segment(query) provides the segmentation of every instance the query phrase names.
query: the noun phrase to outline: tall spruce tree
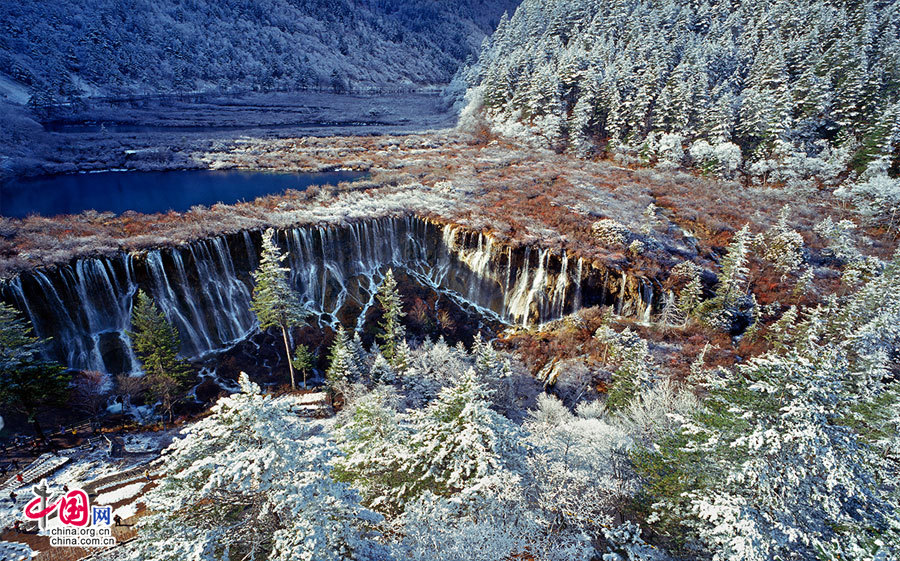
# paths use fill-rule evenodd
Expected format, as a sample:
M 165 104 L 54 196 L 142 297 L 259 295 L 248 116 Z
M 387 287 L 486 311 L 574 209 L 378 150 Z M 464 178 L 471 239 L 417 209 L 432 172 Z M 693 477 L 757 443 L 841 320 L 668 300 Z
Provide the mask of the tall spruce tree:
M 382 331 L 378 336 L 381 343 L 380 347 L 382 354 L 393 367 L 404 367 L 408 361 L 408 353 L 405 344 L 405 329 L 400 320 L 405 314 L 402 310 L 402 305 L 396 281 L 393 274 L 392 269 L 388 269 L 384 279 L 379 287 L 377 297 L 383 311 L 383 318 L 380 324 Z
M 137 294 L 132 312 L 131 321 L 132 331 L 128 332 L 132 340 L 134 350 L 147 376 L 147 385 L 152 397 L 161 403 L 171 422 L 173 418 L 173 408 L 179 393 L 192 376 L 192 366 L 178 355 L 180 340 L 177 328 L 169 322 L 153 300 L 141 289 Z
M 70 377 L 65 368 L 57 363 L 40 358 L 40 350 L 44 341 L 34 336 L 28 321 L 21 317 L 15 309 L 0 301 L 0 402 L 25 415 L 40 440 L 46 440 L 40 425 L 37 415 L 44 407 L 63 405 L 68 397 Z
M 304 323 L 307 313 L 296 293 L 290 286 L 287 274 L 289 270 L 281 265 L 287 257 L 274 242 L 274 230 L 270 228 L 265 231 L 262 242 L 262 251 L 259 267 L 252 274 L 255 283 L 250 309 L 256 314 L 260 327 L 264 331 L 272 327 L 280 328 L 283 338 L 286 361 L 289 369 L 292 388 L 296 388 L 294 367 L 291 358 L 291 351 L 288 334 L 291 329 Z

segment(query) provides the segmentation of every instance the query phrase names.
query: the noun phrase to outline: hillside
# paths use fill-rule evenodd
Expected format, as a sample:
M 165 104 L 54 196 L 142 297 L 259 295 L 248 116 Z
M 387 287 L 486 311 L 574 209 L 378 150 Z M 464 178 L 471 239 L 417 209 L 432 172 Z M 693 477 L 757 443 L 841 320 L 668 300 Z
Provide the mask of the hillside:
M 91 0 L 86 2 L 49 4 L 36 0 L 5 4 L 0 14 L 0 72 L 29 87 L 43 103 L 72 96 L 211 91 L 326 89 L 336 91 L 382 88 L 404 88 L 445 83 L 493 29 L 502 13 L 515 7 L 515 0 L 466 1 L 430 0 L 403 2 L 396 0 L 265 0 L 257 3 L 244 0 L 205 1 Z
M 474 105 L 482 103 L 492 121 L 507 133 L 527 129 L 559 149 L 570 149 L 584 156 L 607 155 L 629 164 L 694 165 L 703 171 L 731 177 L 738 173 L 761 182 L 799 183 L 813 178 L 833 185 L 846 178 L 847 171 L 864 177 L 895 175 L 900 154 L 900 18 L 895 2 L 845 2 L 833 0 L 700 2 L 683 0 L 526 0 L 510 19 L 502 21 L 478 60 L 466 73 Z

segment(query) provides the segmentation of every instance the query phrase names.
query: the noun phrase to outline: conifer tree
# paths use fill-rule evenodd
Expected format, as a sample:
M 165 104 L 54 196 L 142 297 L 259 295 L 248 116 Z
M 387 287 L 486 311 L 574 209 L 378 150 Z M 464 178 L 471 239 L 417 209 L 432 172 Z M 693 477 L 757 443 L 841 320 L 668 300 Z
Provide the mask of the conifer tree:
M 699 274 L 695 272 L 691 279 L 680 292 L 677 299 L 677 306 L 679 310 L 683 315 L 685 326 L 694 314 L 702 299 L 702 295 L 703 289 Z
M 69 384 L 71 377 L 63 366 L 40 358 L 41 347 L 46 342 L 34 336 L 28 321 L 21 317 L 15 309 L 0 301 L 0 402 L 25 415 L 41 441 L 45 439 L 37 414 L 45 407 L 63 405 L 69 394 Z
M 380 325 L 382 332 L 377 336 L 381 342 L 380 348 L 383 355 L 393 367 L 400 368 L 408 359 L 408 347 L 405 347 L 405 329 L 400 320 L 405 314 L 402 310 L 402 305 L 397 285 L 392 269 L 388 269 L 384 279 L 379 287 L 377 297 L 383 312 L 383 317 Z
M 351 360 L 355 377 L 362 377 L 368 369 L 369 363 L 369 355 L 364 346 L 358 331 L 354 331 L 353 337 L 349 341 L 348 345 L 351 353 Z
M 309 350 L 305 344 L 301 344 L 295 347 L 292 359 L 292 365 L 295 370 L 301 372 L 303 377 L 303 387 L 306 387 L 307 374 L 312 368 L 315 357 Z
M 292 389 L 296 387 L 294 369 L 291 359 L 291 352 L 288 333 L 291 329 L 302 324 L 307 316 L 307 312 L 289 283 L 288 274 L 289 270 L 281 265 L 287 257 L 274 242 L 274 230 L 270 228 L 265 231 L 262 241 L 262 251 L 259 267 L 252 274 L 255 283 L 250 309 L 256 314 L 261 330 L 277 327 L 281 329 L 285 350 L 285 357 L 289 370 Z
M 442 390 L 437 399 L 422 410 L 415 411 L 409 416 L 415 429 L 410 436 L 408 444 L 410 451 L 402 460 L 401 471 L 412 478 L 402 489 L 409 499 L 426 491 L 446 496 L 456 493 L 478 480 L 489 477 L 501 470 L 505 458 L 513 456 L 510 452 L 516 448 L 519 436 L 517 427 L 501 415 L 490 409 L 490 392 L 478 379 L 474 369 L 469 369 L 454 386 Z
M 607 345 L 607 359 L 613 370 L 613 380 L 607 395 L 607 407 L 612 410 L 623 408 L 644 389 L 648 389 L 654 382 L 655 374 L 647 342 L 629 329 L 617 333 L 606 325 L 597 330 L 596 337 Z
M 345 329 L 341 325 L 337 331 L 329 355 L 329 365 L 326 371 L 326 381 L 331 388 L 340 392 L 348 382 L 352 381 L 352 374 L 354 370 L 352 353 L 349 342 L 349 338 Z
M 132 340 L 134 350 L 147 377 L 147 386 L 153 398 L 160 401 L 171 422 L 173 418 L 173 408 L 177 395 L 191 376 L 192 369 L 189 363 L 178 356 L 180 338 L 176 327 L 169 322 L 153 300 L 141 289 L 137 294 L 132 312 L 130 336 Z
M 728 308 L 734 299 L 743 294 L 749 271 L 747 267 L 747 262 L 751 239 L 748 225 L 745 225 L 741 230 L 737 232 L 727 248 L 727 252 L 721 263 L 721 270 L 716 295 L 722 301 L 722 307 Z

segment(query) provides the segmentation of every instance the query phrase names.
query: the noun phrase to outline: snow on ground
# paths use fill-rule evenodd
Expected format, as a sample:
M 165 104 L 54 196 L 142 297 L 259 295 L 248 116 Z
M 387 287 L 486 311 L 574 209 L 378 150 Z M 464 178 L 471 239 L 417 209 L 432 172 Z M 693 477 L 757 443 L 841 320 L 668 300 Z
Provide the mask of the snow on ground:
M 122 520 L 126 520 L 130 518 L 136 514 L 137 510 L 137 502 L 133 502 L 115 509 L 114 514 L 120 516 Z
M 0 74 L 0 99 L 4 98 L 13 103 L 20 105 L 26 105 L 30 97 L 27 87 Z
M 83 488 L 96 481 L 112 476 L 148 462 L 152 457 L 148 457 L 148 453 L 160 451 L 171 442 L 174 431 L 161 431 L 125 435 L 126 451 L 140 454 L 120 459 L 112 459 L 108 458 L 106 442 L 100 438 L 84 446 L 61 451 L 60 455 L 69 461 L 62 467 L 46 476 L 47 484 L 52 497 L 58 497 L 64 493 L 63 485 L 70 489 Z M 0 497 L 0 527 L 11 527 L 17 519 L 25 522 L 24 509 L 27 503 L 34 498 L 32 491 L 33 484 L 27 483 L 13 489 L 17 496 L 14 503 L 9 496 L 10 489 L 5 489 Z M 122 480 L 111 481 L 104 487 L 111 488 L 129 481 L 135 481 L 123 487 L 103 493 L 103 486 L 98 490 L 102 493 L 95 499 L 91 500 L 92 504 L 111 504 L 137 496 L 146 484 L 142 475 L 133 475 Z M 133 515 L 135 507 L 131 506 L 129 516 L 114 511 L 124 518 Z M 49 527 L 58 524 L 58 519 L 54 518 Z M 0 559 L 6 559 L 1 554 Z
M 141 481 L 139 482 L 130 484 L 120 488 L 99 495 L 93 500 L 94 504 L 103 505 L 109 505 L 129 499 L 133 498 L 139 494 L 146 485 L 147 481 Z
M 125 435 L 124 440 L 126 452 L 135 453 L 150 452 L 159 451 L 165 448 L 171 441 L 172 433 L 168 431 L 162 432 L 149 432 Z
M 0 558 L 4 561 L 24 561 L 30 559 L 34 554 L 29 546 L 23 543 L 13 542 L 0 542 Z

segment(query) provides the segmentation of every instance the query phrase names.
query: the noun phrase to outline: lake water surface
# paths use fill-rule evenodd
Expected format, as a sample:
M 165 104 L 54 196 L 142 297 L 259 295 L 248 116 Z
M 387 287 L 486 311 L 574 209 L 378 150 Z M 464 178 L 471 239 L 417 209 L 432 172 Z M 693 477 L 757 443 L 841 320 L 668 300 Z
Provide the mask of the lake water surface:
M 50 216 L 79 213 L 90 209 L 120 213 L 130 210 L 146 213 L 164 212 L 171 210 L 182 212 L 195 205 L 210 205 L 220 202 L 228 204 L 251 200 L 264 195 L 281 193 L 288 189 L 304 190 L 311 185 L 335 184 L 342 181 L 351 181 L 365 175 L 361 172 L 283 173 L 224 170 L 185 170 L 154 172 L 107 172 L 61 175 L 19 180 L 0 185 L 0 216 L 21 218 L 31 214 Z

